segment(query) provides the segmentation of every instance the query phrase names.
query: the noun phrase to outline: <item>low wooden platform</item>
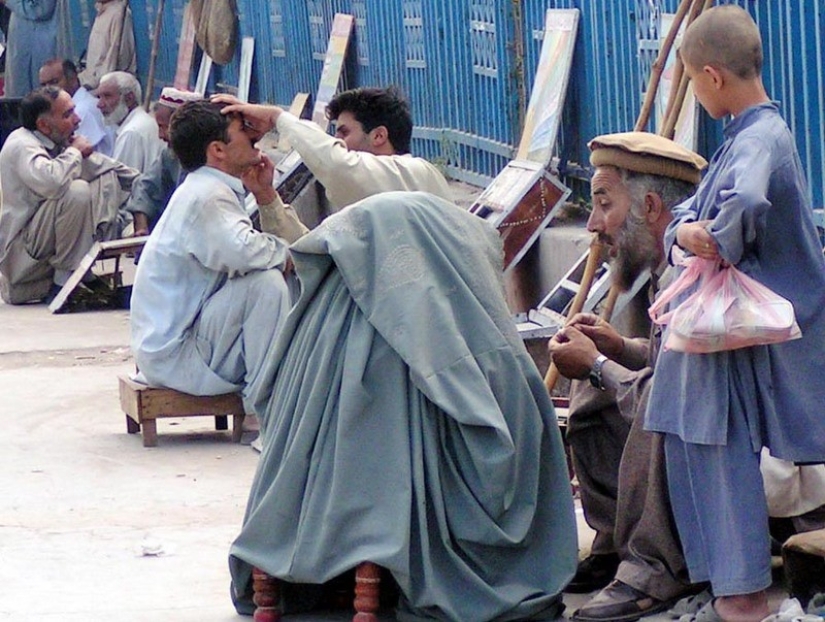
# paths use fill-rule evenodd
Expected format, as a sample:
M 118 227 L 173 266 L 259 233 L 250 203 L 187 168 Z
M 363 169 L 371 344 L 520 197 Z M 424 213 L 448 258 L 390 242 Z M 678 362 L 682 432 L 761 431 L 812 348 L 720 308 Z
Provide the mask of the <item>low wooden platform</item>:
M 144 447 L 153 447 L 157 445 L 157 429 L 156 420 L 162 418 L 176 418 L 198 416 L 215 416 L 215 429 L 220 430 L 228 430 L 228 415 L 233 417 L 232 441 L 241 442 L 242 425 L 245 414 L 240 393 L 231 393 L 215 396 L 195 396 L 170 389 L 153 387 L 137 382 L 126 376 L 119 376 L 119 392 L 121 408 L 126 415 L 127 432 L 131 434 L 142 433 Z

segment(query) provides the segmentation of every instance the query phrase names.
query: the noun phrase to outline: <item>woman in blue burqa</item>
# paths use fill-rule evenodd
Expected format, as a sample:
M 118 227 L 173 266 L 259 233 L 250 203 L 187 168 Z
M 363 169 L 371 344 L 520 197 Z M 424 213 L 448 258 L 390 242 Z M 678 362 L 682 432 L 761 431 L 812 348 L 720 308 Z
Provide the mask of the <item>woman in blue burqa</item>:
M 313 605 L 313 588 L 334 580 L 367 560 L 390 572 L 399 592 L 396 613 L 398 620 L 552 620 L 562 618 L 561 592 L 576 570 L 577 536 L 569 478 L 556 416 L 541 377 L 519 337 L 503 296 L 502 244 L 494 227 L 459 207 L 426 193 L 396 193 L 376 195 L 333 215 L 291 248 L 302 292 L 270 357 L 271 393 L 259 396 L 263 450 L 252 486 L 242 530 L 229 551 L 234 597 L 238 611 L 251 614 L 252 566 L 286 582 L 284 605 L 286 613 Z

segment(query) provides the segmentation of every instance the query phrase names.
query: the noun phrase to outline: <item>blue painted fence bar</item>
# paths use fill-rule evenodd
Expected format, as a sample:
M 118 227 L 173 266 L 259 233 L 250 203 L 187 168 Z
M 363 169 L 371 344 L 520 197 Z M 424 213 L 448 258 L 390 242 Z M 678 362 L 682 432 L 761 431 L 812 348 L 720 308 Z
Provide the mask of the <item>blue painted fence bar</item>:
M 413 150 L 439 164 L 453 177 L 485 186 L 509 161 L 520 138 L 520 126 L 535 74 L 542 41 L 545 11 L 549 8 L 577 8 L 582 12 L 557 150 L 561 175 L 569 177 L 586 175 L 588 140 L 597 134 L 630 129 L 635 123 L 656 51 L 661 12 L 675 13 L 679 0 L 238 0 L 240 36 L 255 38 L 250 100 L 289 104 L 296 92 L 316 93 L 332 20 L 336 12 L 351 13 L 356 21 L 354 40 L 345 68 L 343 87 L 398 84 L 411 100 L 416 123 Z M 764 39 L 766 87 L 779 102 L 794 134 L 810 183 L 814 206 L 825 207 L 825 8 L 821 0 L 736 0 L 757 20 Z M 154 96 L 174 79 L 185 0 L 166 0 L 156 65 Z M 131 0 L 138 50 L 138 74 L 143 82 L 147 76 L 158 0 Z M 76 58 L 83 51 L 94 15 L 94 0 L 66 0 L 72 21 L 70 34 Z M 225 67 L 214 66 L 208 91 L 222 90 L 238 84 L 240 44 L 234 60 Z M 721 125 L 701 115 L 698 150 L 709 156 L 721 139 Z M 197 55 L 191 81 L 197 73 Z

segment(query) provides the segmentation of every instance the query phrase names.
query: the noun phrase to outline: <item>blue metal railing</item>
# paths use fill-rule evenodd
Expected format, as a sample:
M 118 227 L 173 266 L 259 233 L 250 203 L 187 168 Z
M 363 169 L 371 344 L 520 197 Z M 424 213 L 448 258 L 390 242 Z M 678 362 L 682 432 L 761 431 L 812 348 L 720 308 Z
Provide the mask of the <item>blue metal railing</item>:
M 581 13 L 572 71 L 557 144 L 561 174 L 573 175 L 587 165 L 587 141 L 597 134 L 630 129 L 635 122 L 656 50 L 659 13 L 676 11 L 677 0 L 238 0 L 240 36 L 254 36 L 256 44 L 250 99 L 288 104 L 296 92 L 316 93 L 328 35 L 335 12 L 352 13 L 356 20 L 354 40 L 346 65 L 344 87 L 398 84 L 410 98 L 416 123 L 413 150 L 442 165 L 452 177 L 484 185 L 506 165 L 519 141 L 521 119 L 538 63 L 546 8 L 578 8 Z M 773 97 L 781 101 L 810 181 L 814 205 L 825 206 L 825 42 L 825 9 L 820 0 L 735 0 L 755 17 L 765 40 L 765 84 Z M 167 0 L 156 69 L 155 93 L 173 80 L 185 0 Z M 138 51 L 138 74 L 145 81 L 157 0 L 132 0 Z M 93 0 L 68 0 L 76 56 L 84 47 L 94 13 Z M 702 116 L 698 149 L 707 156 L 721 141 L 721 125 Z M 237 83 L 241 47 L 227 67 L 214 67 L 209 89 Z

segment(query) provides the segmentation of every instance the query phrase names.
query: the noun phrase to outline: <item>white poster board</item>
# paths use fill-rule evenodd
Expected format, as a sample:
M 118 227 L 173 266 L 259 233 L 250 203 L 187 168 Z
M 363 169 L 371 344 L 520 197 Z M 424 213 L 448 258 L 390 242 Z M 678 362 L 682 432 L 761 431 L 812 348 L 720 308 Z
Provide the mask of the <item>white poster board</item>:
M 682 108 L 675 127 L 674 141 L 693 151 L 697 148 L 698 117 L 697 106 L 692 84 L 688 82 L 688 87 Z M 664 116 L 672 89 L 674 72 L 676 64 L 676 51 L 680 45 L 685 26 L 683 22 L 670 53 L 665 64 L 655 102 L 655 124 L 657 133 L 661 132 Z M 660 47 L 670 30 L 675 18 L 675 14 L 661 14 L 660 31 Z

